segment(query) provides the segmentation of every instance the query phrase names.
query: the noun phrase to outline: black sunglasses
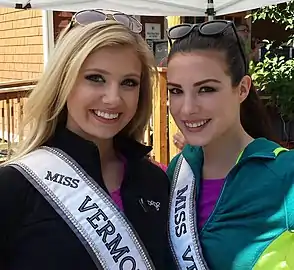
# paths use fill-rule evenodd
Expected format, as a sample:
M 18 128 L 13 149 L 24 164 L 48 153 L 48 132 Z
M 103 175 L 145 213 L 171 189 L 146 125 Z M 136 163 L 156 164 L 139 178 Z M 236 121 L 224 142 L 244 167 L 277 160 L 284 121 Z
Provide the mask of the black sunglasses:
M 83 26 L 96 22 L 108 20 L 114 20 L 124 25 L 129 28 L 132 32 L 139 34 L 142 30 L 142 25 L 135 17 L 125 14 L 121 12 L 110 10 L 103 11 L 103 10 L 96 9 L 94 10 L 83 10 L 78 12 L 73 16 L 71 21 L 70 28 L 72 28 L 74 24 L 75 23 L 79 23 L 78 24 Z
M 248 67 L 244 51 L 235 25 L 233 21 L 221 20 L 212 20 L 214 21 L 209 21 L 199 24 L 182 24 L 176 25 L 172 27 L 167 30 L 167 36 L 169 40 L 170 45 L 172 45 L 172 40 L 177 40 L 182 39 L 190 34 L 193 30 L 197 29 L 201 36 L 218 36 L 223 34 L 228 27 L 232 27 L 234 33 L 236 37 L 239 48 L 243 59 L 245 68 L 245 72 L 247 72 Z

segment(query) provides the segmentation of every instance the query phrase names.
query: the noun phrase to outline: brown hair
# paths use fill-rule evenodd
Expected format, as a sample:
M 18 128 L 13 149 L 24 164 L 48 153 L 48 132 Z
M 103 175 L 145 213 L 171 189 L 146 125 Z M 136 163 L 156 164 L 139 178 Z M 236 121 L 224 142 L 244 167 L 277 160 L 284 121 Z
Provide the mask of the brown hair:
M 173 44 L 168 57 L 169 62 L 173 55 L 179 52 L 190 52 L 196 50 L 212 50 L 222 52 L 226 55 L 226 61 L 233 86 L 237 86 L 245 75 L 249 73 L 244 61 L 234 33 L 232 28 L 228 28 L 222 35 L 214 36 L 202 36 L 196 29 L 183 39 L 176 40 Z M 240 114 L 241 123 L 245 131 L 253 138 L 264 137 L 273 140 L 275 140 L 267 113 L 265 108 L 257 93 L 257 92 L 252 82 L 248 96 L 241 105 Z

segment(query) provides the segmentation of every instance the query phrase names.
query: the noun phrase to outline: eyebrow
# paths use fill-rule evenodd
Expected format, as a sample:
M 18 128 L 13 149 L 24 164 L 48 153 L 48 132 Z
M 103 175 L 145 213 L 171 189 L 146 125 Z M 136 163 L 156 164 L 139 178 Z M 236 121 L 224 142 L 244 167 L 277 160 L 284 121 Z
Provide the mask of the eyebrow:
M 85 69 L 84 72 L 95 72 L 107 75 L 111 75 L 111 73 L 103 69 L 95 68 L 88 68 L 90 69 Z M 124 77 L 137 77 L 139 79 L 141 78 L 141 74 L 137 73 L 127 73 L 129 74 L 125 74 Z
M 202 80 L 194 83 L 193 86 L 196 87 L 202 85 L 206 83 L 212 82 L 217 83 L 222 83 L 218 80 L 214 79 L 204 79 L 206 80 Z M 170 82 L 169 83 L 168 81 L 167 86 L 171 86 L 181 88 L 181 85 L 176 83 Z

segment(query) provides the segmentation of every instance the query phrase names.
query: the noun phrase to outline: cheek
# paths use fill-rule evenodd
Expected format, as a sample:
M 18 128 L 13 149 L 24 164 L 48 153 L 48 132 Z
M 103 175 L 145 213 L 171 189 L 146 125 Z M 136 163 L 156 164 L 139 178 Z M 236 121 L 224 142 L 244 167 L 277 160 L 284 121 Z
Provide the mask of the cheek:
M 67 106 L 68 112 L 71 116 L 79 118 L 84 116 L 86 112 L 87 104 L 87 102 L 79 97 L 78 95 L 72 95 L 68 97 L 67 102 Z
M 239 105 L 238 101 L 234 98 L 230 97 L 227 97 L 227 99 L 225 99 L 221 102 L 217 104 L 217 107 L 215 107 L 215 115 L 223 124 L 226 123 L 229 125 L 234 122 L 239 118 Z
M 88 88 L 84 86 L 84 87 L 79 84 L 71 91 L 67 99 L 67 102 L 68 106 L 79 107 L 80 107 L 86 104 L 88 100 L 94 99 L 93 98 L 93 96 L 91 96 L 91 92 Z
M 179 114 L 181 110 L 182 104 L 181 98 L 179 97 L 174 97 L 170 96 L 169 101 L 169 107 L 171 108 L 169 108 L 172 115 L 175 116 Z
M 134 113 L 137 109 L 139 101 L 139 89 L 135 89 L 133 90 L 125 93 L 124 98 L 123 98 L 126 105 L 129 111 L 132 112 L 133 115 Z
M 73 90 L 75 91 L 72 91 L 69 95 L 67 99 L 67 107 L 69 112 L 74 111 L 74 108 L 78 108 L 80 105 L 80 103 L 76 101 L 80 100 L 79 99 L 77 91 Z
M 221 115 L 223 111 L 223 113 L 234 112 L 239 105 L 238 96 L 232 91 L 223 92 L 222 94 L 218 95 L 216 99 L 213 100 L 213 104 L 209 105 L 213 108 L 216 108 L 219 112 Z

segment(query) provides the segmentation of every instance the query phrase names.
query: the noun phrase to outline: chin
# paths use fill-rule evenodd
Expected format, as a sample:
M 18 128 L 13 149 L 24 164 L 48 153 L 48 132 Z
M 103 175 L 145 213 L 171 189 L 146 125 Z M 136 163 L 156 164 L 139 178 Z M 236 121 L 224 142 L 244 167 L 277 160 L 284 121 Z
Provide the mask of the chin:
M 206 138 L 196 138 L 192 135 L 193 136 L 186 136 L 187 143 L 192 146 L 204 147 L 208 145 L 210 141 Z
M 189 145 L 194 146 L 204 147 L 208 145 L 211 141 L 213 138 L 213 129 L 211 129 L 211 124 L 210 121 L 207 125 L 199 129 L 197 128 L 190 129 L 186 127 L 183 123 L 180 123 L 179 127 L 186 140 Z
M 201 131 L 203 132 L 191 132 L 185 128 L 181 130 L 183 134 L 186 139 L 187 143 L 192 146 L 197 146 L 202 147 L 206 146 L 210 143 L 212 139 L 211 135 L 207 132 Z
M 93 133 L 93 137 L 97 138 L 95 139 L 105 140 L 109 140 L 114 138 L 118 133 L 117 131 L 117 133 L 105 132 L 97 132 L 99 133 L 95 132 L 97 133 Z
M 99 140 L 106 140 L 113 139 L 119 132 L 119 130 L 106 130 L 94 128 L 95 129 L 88 129 L 83 131 L 88 134 L 91 139 L 92 137 L 92 140 L 98 139 Z
M 114 138 L 121 130 L 121 125 L 112 125 L 106 126 L 102 124 L 98 123 L 98 125 L 96 122 L 96 125 L 91 124 L 86 126 L 85 131 L 93 137 L 97 139 L 104 139 L 106 140 Z

